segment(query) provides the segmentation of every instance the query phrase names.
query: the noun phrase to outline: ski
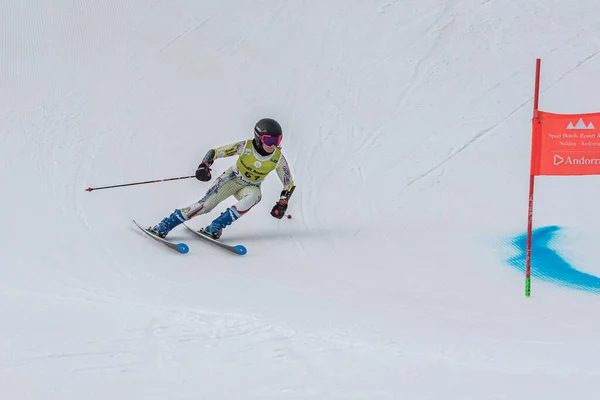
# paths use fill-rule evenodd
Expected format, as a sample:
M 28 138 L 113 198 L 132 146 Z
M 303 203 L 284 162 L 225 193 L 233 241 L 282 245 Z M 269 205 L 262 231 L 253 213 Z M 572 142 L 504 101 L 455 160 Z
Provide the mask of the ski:
M 148 229 L 144 228 L 138 224 L 135 220 L 133 220 L 134 224 L 144 233 L 153 239 L 165 245 L 170 248 L 179 252 L 185 254 L 189 252 L 189 247 L 184 243 L 174 243 L 167 240 L 159 237 L 150 232 Z
M 239 255 L 244 255 L 247 253 L 247 249 L 242 245 L 238 245 L 232 246 L 225 243 L 220 242 L 211 237 L 207 234 L 203 233 L 203 230 L 197 231 L 191 228 L 184 223 L 182 224 L 197 237 L 201 238 L 218 246 L 226 250 Z

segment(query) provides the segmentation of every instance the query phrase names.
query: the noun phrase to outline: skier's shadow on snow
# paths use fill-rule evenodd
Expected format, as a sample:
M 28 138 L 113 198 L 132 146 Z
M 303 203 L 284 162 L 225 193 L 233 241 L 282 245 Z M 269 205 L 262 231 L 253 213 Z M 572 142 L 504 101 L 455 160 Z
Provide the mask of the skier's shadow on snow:
M 172 233 L 168 235 L 167 240 L 173 242 L 177 242 L 182 241 L 188 238 L 185 233 L 186 232 L 177 232 L 173 231 Z M 153 239 L 149 237 L 142 232 L 137 228 L 135 227 L 130 227 L 131 231 L 142 236 L 151 240 Z
M 223 235 L 220 240 L 221 242 L 230 244 L 233 242 L 257 243 L 265 240 L 280 239 L 285 240 L 295 238 L 312 238 L 320 240 L 324 237 L 333 236 L 334 234 L 339 238 L 339 234 L 335 231 L 330 229 L 320 229 L 313 230 L 302 230 L 290 232 L 284 232 L 273 230 L 268 230 L 254 231 L 251 233 L 246 233 L 242 232 L 238 233 L 224 231 Z M 193 230 L 198 230 L 199 228 L 190 226 Z

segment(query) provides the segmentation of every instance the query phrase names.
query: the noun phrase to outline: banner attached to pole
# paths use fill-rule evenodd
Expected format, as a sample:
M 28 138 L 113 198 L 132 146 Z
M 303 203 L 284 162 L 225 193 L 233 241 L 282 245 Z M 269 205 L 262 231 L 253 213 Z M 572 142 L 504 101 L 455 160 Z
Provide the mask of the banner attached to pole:
M 537 58 L 536 63 L 534 89 L 530 169 L 526 253 L 526 280 L 525 295 L 529 298 L 531 291 L 531 275 L 533 215 L 535 177 L 540 175 L 557 176 L 588 175 L 600 175 L 600 113 L 572 114 L 559 114 L 541 111 L 539 109 L 541 59 Z
M 549 175 L 553 176 L 570 175 L 591 175 L 600 174 L 600 113 L 576 114 L 558 114 L 539 111 L 533 125 L 532 158 L 531 170 L 533 175 Z

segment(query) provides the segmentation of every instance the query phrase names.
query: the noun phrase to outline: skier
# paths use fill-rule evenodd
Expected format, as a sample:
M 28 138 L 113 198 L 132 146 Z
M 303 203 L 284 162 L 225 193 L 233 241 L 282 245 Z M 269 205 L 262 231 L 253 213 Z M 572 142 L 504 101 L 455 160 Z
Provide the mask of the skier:
M 278 122 L 269 118 L 265 118 L 258 121 L 254 128 L 254 138 L 215 148 L 208 151 L 195 173 L 197 179 L 205 182 L 211 179 L 211 167 L 215 159 L 229 157 L 235 155 L 239 156 L 235 165 L 224 171 L 210 187 L 202 199 L 186 207 L 177 209 L 169 216 L 165 218 L 155 226 L 147 229 L 152 233 L 164 239 L 172 229 L 182 223 L 196 216 L 208 213 L 223 201 L 233 195 L 238 201 L 226 210 L 202 231 L 215 239 L 220 239 L 223 229 L 238 219 L 261 201 L 262 194 L 260 188 L 262 182 L 271 171 L 276 171 L 283 185 L 279 199 L 271 211 L 271 215 L 280 220 L 285 214 L 289 200 L 295 188 L 289 166 L 281 151 L 282 129 Z

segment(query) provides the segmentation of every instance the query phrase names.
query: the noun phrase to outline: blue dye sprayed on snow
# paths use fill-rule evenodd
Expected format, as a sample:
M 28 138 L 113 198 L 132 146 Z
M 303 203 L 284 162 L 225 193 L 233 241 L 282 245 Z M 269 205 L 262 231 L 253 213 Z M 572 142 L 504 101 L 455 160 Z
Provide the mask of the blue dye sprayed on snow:
M 538 279 L 551 282 L 555 284 L 573 289 L 585 291 L 600 294 L 600 278 L 596 276 L 580 271 L 561 256 L 558 251 L 550 248 L 551 243 L 556 240 L 556 234 L 562 229 L 558 226 L 548 226 L 536 229 L 532 232 L 531 273 L 532 279 Z M 512 244 L 519 250 L 519 254 L 507 260 L 508 264 L 516 268 L 524 273 L 526 268 L 526 246 L 527 234 L 525 233 L 512 238 Z

